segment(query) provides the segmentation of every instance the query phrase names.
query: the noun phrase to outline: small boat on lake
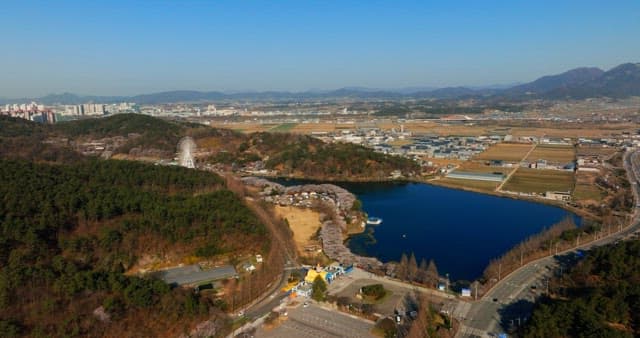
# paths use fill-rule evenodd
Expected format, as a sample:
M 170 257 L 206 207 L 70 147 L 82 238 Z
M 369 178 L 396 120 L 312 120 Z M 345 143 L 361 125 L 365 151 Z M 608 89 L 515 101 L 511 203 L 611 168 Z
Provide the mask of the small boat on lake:
M 382 219 L 377 217 L 369 217 L 366 222 L 367 224 L 372 225 L 378 225 L 382 223 Z

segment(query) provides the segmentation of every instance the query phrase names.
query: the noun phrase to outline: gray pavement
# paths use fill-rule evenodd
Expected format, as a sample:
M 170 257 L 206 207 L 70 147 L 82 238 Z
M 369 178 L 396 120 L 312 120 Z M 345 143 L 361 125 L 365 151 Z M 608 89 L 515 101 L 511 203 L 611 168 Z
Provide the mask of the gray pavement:
M 358 268 L 354 268 L 354 271 L 346 276 L 342 276 L 329 285 L 328 291 L 330 295 L 334 295 L 340 297 L 345 296 L 351 298 L 352 301 L 359 302 L 355 295 L 362 286 L 379 283 L 383 285 L 385 289 L 391 291 L 391 295 L 387 296 L 381 303 L 374 305 L 374 312 L 387 316 L 393 314 L 395 309 L 406 309 L 407 297 L 415 299 L 416 291 L 424 294 L 434 306 L 438 307 L 443 304 L 455 315 L 454 309 L 458 307 L 460 303 L 466 303 L 451 294 L 402 282 L 382 276 L 378 276 Z
M 288 314 L 279 325 L 273 328 L 269 329 L 262 327 L 257 330 L 256 337 L 270 338 L 291 337 L 307 337 L 311 338 L 330 337 L 374 337 L 371 332 L 374 323 L 339 312 L 326 309 L 311 303 L 308 307 L 299 306 L 295 308 L 288 309 Z
M 412 290 L 409 286 L 404 288 L 395 285 L 371 279 L 358 279 L 353 282 L 335 295 L 339 297 L 349 297 L 352 302 L 360 302 L 360 300 L 356 298 L 356 295 L 363 286 L 374 284 L 383 284 L 384 288 L 392 294 L 386 296 L 380 303 L 374 305 L 375 312 L 385 315 L 392 315 L 395 309 L 401 307 L 406 295 L 408 294 L 412 296 Z
M 229 265 L 214 268 L 206 270 L 202 270 L 198 264 L 172 268 L 156 272 L 154 272 L 154 275 L 163 280 L 168 284 L 187 285 L 192 285 L 214 281 L 233 277 L 237 275 L 235 268 Z

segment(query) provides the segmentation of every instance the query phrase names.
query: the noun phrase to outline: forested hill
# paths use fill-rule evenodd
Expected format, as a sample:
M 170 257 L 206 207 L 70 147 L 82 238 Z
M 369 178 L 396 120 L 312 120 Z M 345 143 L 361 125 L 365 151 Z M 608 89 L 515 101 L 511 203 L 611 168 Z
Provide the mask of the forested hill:
M 188 331 L 197 322 L 216 314 L 215 299 L 204 298 L 179 288 L 173 289 L 163 282 L 152 279 L 129 276 L 122 274 L 145 255 L 197 256 L 204 258 L 222 255 L 260 252 L 268 244 L 266 228 L 235 194 L 225 188 L 224 181 L 216 175 L 182 168 L 157 166 L 133 162 L 82 159 L 69 164 L 55 165 L 0 159 L 0 336 L 147 336 L 151 337 L 178 335 Z M 102 306 L 107 317 L 93 313 Z
M 140 155 L 151 154 L 161 157 L 171 157 L 176 150 L 177 143 L 190 127 L 186 124 L 157 118 L 140 114 L 120 114 L 102 118 L 95 118 L 59 123 L 52 126 L 55 133 L 74 139 L 89 140 L 115 138 L 126 138 L 126 142 L 114 149 L 116 153 L 129 154 L 135 148 Z
M 66 122 L 53 125 L 42 125 L 14 118 L 0 117 L 0 157 L 64 163 L 77 158 L 79 152 L 100 156 L 107 152 L 111 155 L 132 159 L 171 159 L 175 157 L 179 140 L 185 136 L 192 136 L 198 145 L 198 152 L 209 155 L 195 159 L 200 162 L 243 165 L 250 162 L 262 161 L 268 169 L 276 170 L 280 175 L 329 180 L 375 180 L 386 179 L 396 170 L 407 176 L 418 174 L 421 169 L 417 163 L 407 158 L 385 155 L 363 146 L 346 143 L 326 143 L 310 136 L 281 133 L 255 133 L 247 135 L 228 130 L 180 122 L 164 120 L 140 114 L 121 114 L 107 117 Z M 105 150 L 92 152 L 91 142 L 99 143 Z
M 552 298 L 543 298 L 536 306 L 530 319 L 520 334 L 525 337 L 636 337 L 640 336 L 640 241 L 634 240 L 591 250 L 584 259 L 551 286 Z
M 300 177 L 325 180 L 374 180 L 387 179 L 396 169 L 406 175 L 412 175 L 420 172 L 420 166 L 413 160 L 406 158 L 378 153 L 372 149 L 349 143 L 326 143 L 310 136 L 281 133 L 270 133 L 262 132 L 245 135 L 235 135 L 235 142 L 225 142 L 219 137 L 212 136 L 201 140 L 202 144 L 224 144 L 215 155 L 211 156 L 208 161 L 216 163 L 235 163 L 241 165 L 251 161 L 263 160 L 266 168 L 276 170 L 279 175 Z
M 170 159 L 175 156 L 177 145 L 181 138 L 188 135 L 201 135 L 216 132 L 213 128 L 191 123 L 167 120 L 140 114 L 120 114 L 99 118 L 94 118 L 63 122 L 52 125 L 45 125 L 21 119 L 4 116 L 0 116 L 0 141 L 5 144 L 2 153 L 29 159 L 37 159 L 33 152 L 42 152 L 44 147 L 49 154 L 54 147 L 59 152 L 63 150 L 78 152 L 84 152 L 88 151 L 86 144 L 96 142 L 114 155 L 122 154 L 134 159 L 143 157 L 159 159 Z
M 252 140 L 255 145 L 256 140 L 261 140 L 264 147 L 265 139 L 269 139 L 275 148 L 266 164 L 268 168 L 277 169 L 281 174 L 288 175 L 337 180 L 344 179 L 387 179 L 393 171 L 398 170 L 405 174 L 417 174 L 420 169 L 418 164 L 412 160 L 406 158 L 381 154 L 363 146 L 347 143 L 336 143 L 328 144 L 310 137 L 292 135 L 293 140 L 282 140 L 272 134 L 254 134 Z M 284 145 L 284 147 L 275 145 L 275 144 Z

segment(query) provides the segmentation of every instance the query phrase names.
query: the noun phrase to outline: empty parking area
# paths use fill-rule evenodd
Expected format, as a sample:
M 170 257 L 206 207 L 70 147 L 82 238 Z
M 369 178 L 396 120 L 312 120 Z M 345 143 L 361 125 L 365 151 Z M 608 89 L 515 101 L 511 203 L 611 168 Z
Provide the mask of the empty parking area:
M 256 337 L 307 337 L 311 338 L 328 337 L 370 337 L 374 336 L 370 332 L 373 327 L 373 323 L 346 315 L 337 311 L 330 311 L 313 304 L 311 304 L 307 307 L 300 306 L 289 310 L 288 316 L 281 324 L 274 328 L 268 329 L 260 328 L 256 333 Z

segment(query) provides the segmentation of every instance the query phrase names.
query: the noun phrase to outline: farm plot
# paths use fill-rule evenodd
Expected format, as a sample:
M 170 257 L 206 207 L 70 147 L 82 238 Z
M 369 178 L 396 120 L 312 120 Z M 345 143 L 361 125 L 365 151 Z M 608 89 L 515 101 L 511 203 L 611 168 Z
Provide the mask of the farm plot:
M 297 123 L 283 123 L 281 124 L 276 126 L 269 130 L 271 132 L 289 132 L 295 127 L 299 124 Z
M 467 161 L 461 164 L 459 168 L 460 171 L 478 173 L 494 173 L 499 172 L 505 174 L 507 174 L 514 169 L 513 168 L 501 167 L 496 167 L 487 165 L 482 163 Z
M 534 162 L 540 160 L 546 160 L 547 162 L 563 164 L 570 162 L 575 160 L 575 151 L 574 147 L 570 146 L 562 146 L 542 145 L 538 145 L 531 153 L 526 160 L 530 162 Z
M 537 193 L 542 194 L 548 191 L 571 191 L 574 187 L 574 176 L 573 172 L 569 171 L 549 170 L 535 169 L 519 168 L 509 180 L 502 188 L 502 190 L 509 191 L 529 193 Z
M 597 177 L 598 177 L 599 173 L 590 173 L 578 172 L 576 176 L 576 184 L 575 189 L 573 195 L 573 199 L 577 201 L 597 203 L 602 201 L 606 194 L 595 182 Z
M 522 160 L 532 148 L 534 146 L 530 144 L 506 143 L 500 143 L 491 146 L 485 151 L 478 155 L 475 159 L 478 160 L 498 160 L 510 162 L 518 162 Z
M 485 191 L 494 191 L 500 183 L 498 182 L 487 181 L 473 180 L 462 179 L 450 178 L 443 178 L 432 182 L 437 184 L 453 188 L 463 189 L 467 189 Z

